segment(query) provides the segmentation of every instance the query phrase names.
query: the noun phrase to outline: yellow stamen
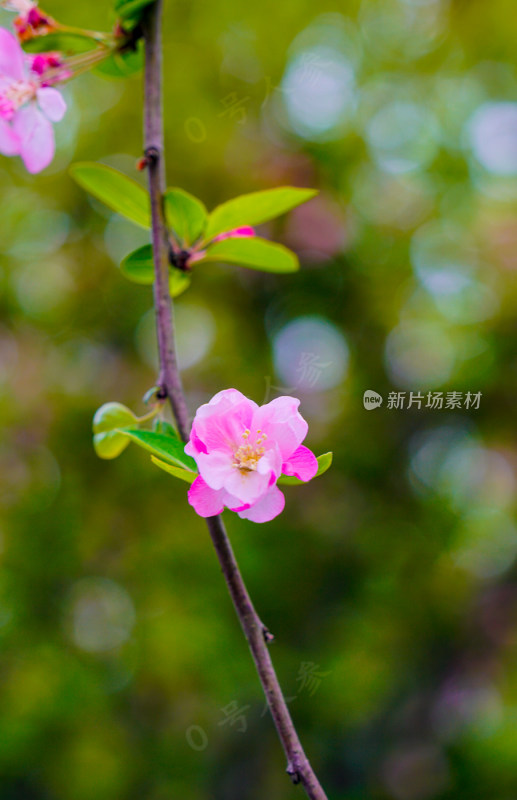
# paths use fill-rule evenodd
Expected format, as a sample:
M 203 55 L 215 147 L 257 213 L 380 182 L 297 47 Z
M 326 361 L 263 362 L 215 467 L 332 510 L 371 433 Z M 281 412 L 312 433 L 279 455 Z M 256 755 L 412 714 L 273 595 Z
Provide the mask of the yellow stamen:
M 30 100 L 35 99 L 37 87 L 35 83 L 22 80 L 19 80 L 14 82 L 5 90 L 4 95 L 13 105 L 15 110 L 16 110 Z
M 267 438 L 265 434 L 256 439 L 254 444 L 247 443 L 240 446 L 235 450 L 234 455 L 233 467 L 237 468 L 244 474 L 254 471 L 256 471 L 258 462 L 265 452 L 265 448 L 261 446 L 262 442 Z M 242 438 L 246 441 L 251 434 L 250 429 L 246 429 L 242 434 Z M 260 430 L 255 433 L 260 434 Z

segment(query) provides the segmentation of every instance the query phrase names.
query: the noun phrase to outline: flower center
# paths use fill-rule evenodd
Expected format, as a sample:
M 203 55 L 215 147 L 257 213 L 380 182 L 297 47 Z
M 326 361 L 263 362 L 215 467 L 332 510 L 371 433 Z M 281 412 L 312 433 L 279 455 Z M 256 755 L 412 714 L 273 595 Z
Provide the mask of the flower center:
M 265 452 L 265 449 L 262 444 L 268 436 L 257 429 L 253 445 L 247 441 L 250 436 L 251 431 L 247 428 L 241 436 L 246 441 L 234 451 L 234 460 L 232 466 L 239 469 L 243 473 L 251 472 L 256 470 L 258 462 Z
M 12 82 L 0 95 L 0 115 L 7 119 L 11 118 L 17 109 L 36 96 L 37 85 L 34 83 L 22 80 Z

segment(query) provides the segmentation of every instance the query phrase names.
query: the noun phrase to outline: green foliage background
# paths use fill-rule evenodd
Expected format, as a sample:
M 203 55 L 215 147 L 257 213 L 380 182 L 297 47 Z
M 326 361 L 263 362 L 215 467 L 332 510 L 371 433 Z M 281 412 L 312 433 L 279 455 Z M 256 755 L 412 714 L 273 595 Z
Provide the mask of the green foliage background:
M 271 524 L 257 526 L 227 514 L 227 525 L 256 607 L 276 637 L 272 653 L 307 751 L 332 800 L 511 800 L 517 796 L 516 661 L 515 399 L 517 388 L 515 342 L 517 163 L 494 172 L 473 147 L 469 124 L 482 104 L 516 101 L 514 5 L 507 0 L 314 2 L 208 3 L 169 0 L 165 20 L 165 106 L 168 181 L 202 197 L 209 207 L 240 193 L 287 183 L 320 188 L 320 199 L 264 232 L 298 251 L 303 269 L 295 276 L 270 276 L 215 264 L 200 267 L 188 292 L 177 301 L 180 346 L 185 360 L 184 380 L 191 409 L 229 385 L 262 402 L 268 385 L 286 386 L 273 361 L 274 335 L 291 320 L 315 314 L 343 334 L 351 357 L 344 375 L 332 387 L 299 392 L 313 450 L 336 453 L 332 471 L 304 489 L 286 487 L 287 511 Z M 113 462 L 99 462 L 91 446 L 91 417 L 100 403 L 115 399 L 143 414 L 142 395 L 153 384 L 151 290 L 125 282 L 114 263 L 146 238 L 81 192 L 66 173 L 73 160 L 102 160 L 132 175 L 142 147 L 141 76 L 118 82 L 87 73 L 66 89 L 70 112 L 57 128 L 58 155 L 48 171 L 34 179 L 15 160 L 1 160 L 0 501 L 2 511 L 0 583 L 0 796 L 8 800 L 170 800 L 290 800 L 302 795 L 284 776 L 284 760 L 204 526 L 185 503 L 186 486 L 156 469 L 135 446 Z M 335 124 L 316 132 L 298 129 L 287 114 L 293 87 L 281 79 L 296 55 L 315 44 L 324 48 L 302 76 L 315 103 L 338 51 L 353 69 L 353 97 Z M 388 391 L 483 391 L 480 410 L 388 410 Z M 104 4 L 50 0 L 46 10 L 61 21 L 103 30 L 110 24 Z M 423 229 L 432 240 L 430 278 L 417 269 L 414 252 Z M 361 401 L 366 388 L 384 395 L 384 407 L 366 412 Z M 409 118 L 396 106 L 387 120 L 374 114 L 392 102 L 412 104 Z M 339 105 L 348 84 L 339 82 L 334 102 Z M 221 722 L 236 707 L 245 717 Z

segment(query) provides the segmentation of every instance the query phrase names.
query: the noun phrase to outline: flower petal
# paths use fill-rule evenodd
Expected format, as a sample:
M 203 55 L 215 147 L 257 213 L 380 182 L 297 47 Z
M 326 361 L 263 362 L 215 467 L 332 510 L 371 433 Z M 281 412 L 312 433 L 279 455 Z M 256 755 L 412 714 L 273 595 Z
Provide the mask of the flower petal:
M 235 468 L 233 466 L 233 455 L 231 451 L 227 449 L 225 450 L 216 450 L 207 454 L 203 453 L 196 453 L 195 458 L 201 476 L 208 486 L 215 490 L 223 488 L 225 482 Z
M 198 477 L 192 484 L 188 492 L 188 502 L 201 517 L 210 517 L 222 513 L 224 507 L 222 500 L 223 493 L 212 489 L 207 485 L 201 477 Z
M 316 458 L 312 451 L 301 444 L 295 451 L 282 465 L 282 473 L 289 476 L 293 476 L 305 482 L 311 480 L 315 475 L 318 469 L 318 463 Z
M 37 98 L 40 108 L 47 118 L 48 119 L 53 122 L 59 122 L 63 117 L 66 111 L 67 106 L 60 92 L 53 88 L 45 87 L 37 90 Z
M 6 156 L 18 155 L 20 146 L 19 140 L 9 124 L 0 119 L 0 153 Z
M 308 430 L 308 424 L 299 413 L 298 408 L 300 401 L 296 398 L 288 396 L 280 396 L 269 403 L 258 408 L 253 417 L 252 426 L 254 430 L 259 429 L 269 437 L 265 442 L 265 447 L 268 448 L 268 442 L 274 442 L 278 445 L 283 461 L 287 461 L 304 439 Z
M 269 447 L 257 463 L 257 472 L 262 475 L 267 475 L 271 484 L 282 474 L 282 460 L 279 448 L 275 443 L 270 443 Z
M 25 72 L 24 53 L 15 36 L 11 34 L 8 30 L 0 27 L 0 75 L 8 77 L 17 80 L 23 80 L 25 76 Z
M 238 404 L 247 398 L 239 391 L 233 388 L 222 390 L 214 395 L 208 403 L 203 405 L 198 409 L 198 413 L 208 407 L 219 407 L 221 410 L 225 410 L 233 406 Z
M 236 512 L 244 510 L 250 507 L 250 503 L 243 503 L 242 501 L 225 491 L 223 497 L 224 505 L 232 511 Z
M 190 454 L 195 458 L 194 448 L 199 452 L 205 451 L 230 449 L 233 453 L 235 447 L 243 443 L 242 435 L 246 428 L 250 427 L 253 415 L 258 406 L 235 389 L 230 389 L 217 393 L 208 404 L 204 404 L 198 410 L 192 428 Z
M 251 471 L 247 472 L 234 468 L 231 473 L 225 481 L 224 488 L 232 495 L 244 504 L 253 504 L 266 492 L 270 484 L 270 473 L 262 475 L 257 471 Z
M 283 511 L 285 504 L 285 498 L 282 492 L 276 486 L 272 486 L 267 493 L 249 508 L 242 511 L 238 512 L 240 517 L 254 522 L 261 523 L 269 521 L 276 517 Z
M 51 162 L 55 152 L 54 135 L 51 123 L 38 109 L 35 104 L 31 103 L 18 111 L 13 121 L 13 130 L 19 138 L 20 144 L 19 152 L 28 171 L 34 174 L 40 172 Z

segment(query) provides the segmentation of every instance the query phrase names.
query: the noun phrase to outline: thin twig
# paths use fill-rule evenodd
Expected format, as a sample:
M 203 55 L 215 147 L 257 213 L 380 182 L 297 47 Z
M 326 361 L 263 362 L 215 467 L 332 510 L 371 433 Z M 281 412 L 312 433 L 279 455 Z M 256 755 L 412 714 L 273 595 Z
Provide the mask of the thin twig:
M 174 343 L 175 342 L 173 312 L 169 287 L 169 250 L 163 200 L 165 188 L 165 164 L 163 150 L 162 65 L 161 28 L 162 0 L 151 6 L 144 25 L 145 55 L 145 117 L 144 121 L 145 151 L 147 162 L 152 221 L 152 241 L 155 271 L 154 296 L 160 366 L 159 382 L 162 397 L 168 396 L 182 438 L 186 441 L 189 435 L 189 416 L 184 396 Z
M 143 27 L 145 46 L 145 152 L 148 166 L 152 221 L 152 237 L 155 272 L 154 292 L 160 364 L 159 383 L 163 394 L 169 398 L 182 440 L 187 441 L 189 437 L 190 423 L 176 357 L 172 306 L 169 289 L 169 274 L 167 230 L 163 205 L 165 185 L 165 164 L 163 152 L 163 142 L 161 17 L 163 0 L 157 0 L 149 9 Z M 292 720 L 266 644 L 273 638 L 262 623 L 253 605 L 243 580 L 221 517 L 215 516 L 207 519 L 208 529 L 239 620 L 249 645 L 276 728 L 287 758 L 287 771 L 294 783 L 301 783 L 311 800 L 328 800 L 304 752 Z

